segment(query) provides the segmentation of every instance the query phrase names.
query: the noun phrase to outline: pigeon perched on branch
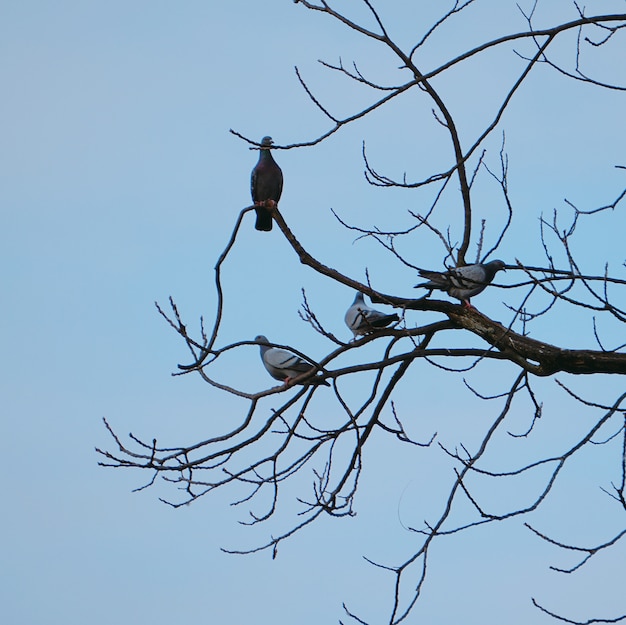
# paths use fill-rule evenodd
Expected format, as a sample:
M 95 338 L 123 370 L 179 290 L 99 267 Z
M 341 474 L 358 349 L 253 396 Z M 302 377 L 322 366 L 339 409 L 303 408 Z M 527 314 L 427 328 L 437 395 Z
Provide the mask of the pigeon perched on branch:
M 315 365 L 284 349 L 271 347 L 269 340 L 264 335 L 257 335 L 254 340 L 259 344 L 262 361 L 266 369 L 274 379 L 282 381 L 286 384 L 292 379 L 301 375 L 307 372 L 313 372 L 317 369 Z M 316 376 L 313 376 L 302 381 L 301 384 L 306 385 L 312 384 L 329 386 L 328 382 Z
M 345 322 L 348 327 L 353 333 L 355 338 L 359 335 L 364 335 L 385 327 L 400 320 L 397 314 L 387 314 L 372 308 L 365 304 L 364 296 L 361 292 L 357 292 L 354 301 L 345 314 Z
M 450 269 L 445 272 L 439 272 L 423 270 L 419 270 L 419 276 L 429 279 L 429 282 L 417 284 L 415 288 L 426 288 L 431 291 L 436 290 L 446 291 L 449 295 L 462 301 L 464 306 L 471 307 L 470 298 L 482 292 L 493 280 L 498 271 L 505 270 L 506 264 L 500 260 L 494 260 L 487 263 L 479 263 Z
M 269 209 L 276 207 L 281 196 L 283 184 L 283 178 L 282 171 L 273 158 L 270 149 L 273 142 L 271 137 L 267 136 L 262 139 L 258 162 L 253 169 L 251 175 L 251 193 L 257 215 L 255 229 L 262 231 L 272 231 L 272 218 Z

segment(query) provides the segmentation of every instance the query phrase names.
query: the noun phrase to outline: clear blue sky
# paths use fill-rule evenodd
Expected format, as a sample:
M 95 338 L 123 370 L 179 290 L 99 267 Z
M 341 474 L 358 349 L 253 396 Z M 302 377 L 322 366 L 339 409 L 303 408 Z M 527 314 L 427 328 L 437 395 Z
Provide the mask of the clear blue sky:
M 233 494 L 222 491 L 177 511 L 159 502 L 157 496 L 177 497 L 165 484 L 133 494 L 150 476 L 98 467 L 94 447 L 111 445 L 100 419 L 105 416 L 121 435 L 130 432 L 168 445 L 185 444 L 228 428 L 245 406 L 191 377 L 173 378 L 177 363 L 189 361 L 184 347 L 152 305 L 173 295 L 190 327 L 214 315 L 213 265 L 228 239 L 238 212 L 249 203 L 249 173 L 257 157 L 228 128 L 258 139 L 267 133 L 283 144 L 315 138 L 329 127 L 297 83 L 293 68 L 297 64 L 325 103 L 340 116 L 369 103 L 370 95 L 320 68 L 316 59 L 356 61 L 372 78 L 393 84 L 401 80 L 396 61 L 373 44 L 291 2 L 39 1 L 0 2 L 0 259 L 2 263 L 2 411 L 0 438 L 2 478 L 0 621 L 14 625 L 69 625 L 150 622 L 313 624 L 337 622 L 343 601 L 365 618 L 383 618 L 391 600 L 390 578 L 364 561 L 362 555 L 391 566 L 408 558 L 417 538 L 405 529 L 437 518 L 454 475 L 438 448 L 417 452 L 382 436 L 370 442 L 355 519 L 325 519 L 280 546 L 279 558 L 228 556 L 218 549 L 254 546 L 292 522 L 295 508 L 286 498 L 285 511 L 271 527 L 243 528 L 246 510 L 229 506 Z M 380 190 L 366 185 L 360 153 L 363 139 L 374 164 L 389 175 L 420 179 L 450 160 L 450 146 L 418 90 L 313 149 L 277 153 L 286 180 L 280 210 L 308 250 L 356 279 L 364 279 L 366 266 L 374 283 L 391 293 L 411 297 L 416 272 L 396 264 L 372 242 L 357 242 L 335 222 L 330 207 L 356 225 L 402 228 L 411 222 L 406 210 L 425 212 L 434 191 Z M 545 264 L 538 241 L 538 218 L 569 200 L 586 209 L 614 200 L 624 185 L 625 139 L 624 95 L 573 83 L 541 66 L 523 88 L 487 147 L 490 166 L 497 167 L 502 130 L 506 130 L 516 227 L 496 256 L 510 263 Z M 530 604 L 530 595 L 572 617 L 614 616 L 623 613 L 623 544 L 568 579 L 547 568 L 570 563 L 567 555 L 545 547 L 517 522 L 442 540 L 432 551 L 424 597 L 407 623 L 548 623 Z M 349 339 L 342 317 L 354 294 L 301 266 L 278 232 L 256 233 L 251 214 L 225 271 L 227 303 L 221 345 L 262 334 L 321 358 L 333 348 L 298 318 L 302 287 L 329 330 Z M 612 537 L 625 522 L 600 488 L 620 479 L 616 447 L 602 446 L 582 453 L 536 523 L 560 539 L 594 545 Z M 461 382 L 423 364 L 398 394 L 398 402 L 413 437 L 476 448 L 497 410 L 470 402 Z M 455 70 L 436 84 L 461 122 L 461 138 L 469 143 L 484 124 L 521 62 L 509 48 Z M 418 60 L 426 70 L 485 38 L 526 28 L 514 2 L 483 1 L 428 46 Z M 594 419 L 547 380 L 538 382 L 546 403 L 534 450 L 504 437 L 493 467 L 537 453 L 555 453 Z M 616 268 L 624 262 L 622 209 L 584 223 L 578 253 L 588 272 L 601 272 L 606 259 Z M 432 3 L 418 2 L 409 16 L 404 3 L 390 3 L 382 15 L 401 44 L 409 47 L 435 16 Z M 573 347 L 595 347 L 589 318 L 570 316 L 537 325 L 538 338 Z M 220 372 L 221 379 L 253 392 L 273 385 L 251 347 Z M 497 187 L 485 175 L 475 190 L 475 209 L 497 227 L 505 213 Z M 401 250 L 415 265 L 439 267 L 444 256 L 436 240 L 425 235 Z M 593 70 L 601 77 L 626 83 L 623 37 Z M 572 3 L 550 1 L 538 14 L 538 26 L 577 17 Z M 623 380 L 573 380 L 582 393 L 598 390 L 608 403 L 621 391 Z M 505 292 L 494 289 L 475 302 L 487 315 L 506 320 Z M 515 373 L 510 369 L 474 380 L 485 393 L 498 391 Z M 453 234 L 459 237 L 460 202 L 453 191 L 446 200 Z M 509 425 L 518 433 L 528 427 L 529 411 L 520 409 Z M 624 2 L 595 2 L 597 13 L 623 11 Z M 610 346 L 624 341 L 608 326 L 604 336 Z M 289 490 L 311 488 L 308 474 Z M 506 502 L 514 495 L 507 490 L 493 496 Z M 565 59 L 573 41 L 556 49 Z

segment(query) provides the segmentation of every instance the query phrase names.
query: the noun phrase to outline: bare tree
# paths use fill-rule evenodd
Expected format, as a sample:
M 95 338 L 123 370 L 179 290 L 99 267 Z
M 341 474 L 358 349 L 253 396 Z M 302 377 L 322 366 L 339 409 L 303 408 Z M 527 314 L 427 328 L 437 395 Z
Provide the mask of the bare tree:
M 300 511 L 287 529 L 242 554 L 269 549 L 275 556 L 280 543 L 324 515 L 343 516 L 354 514 L 366 445 L 379 432 L 415 448 L 437 444 L 456 469 L 442 511 L 420 528 L 410 528 L 420 542 L 401 564 L 371 563 L 389 572 L 391 604 L 387 622 L 393 625 L 406 619 L 422 595 L 431 545 L 444 536 L 467 531 L 473 527 L 520 519 L 538 539 L 580 556 L 574 566 L 554 568 L 571 575 L 587 564 L 596 554 L 615 545 L 626 533 L 626 398 L 622 378 L 610 397 L 604 385 L 593 399 L 576 389 L 576 376 L 620 376 L 626 374 L 626 314 L 624 266 L 605 264 L 603 273 L 585 270 L 578 257 L 589 223 L 607 213 L 618 215 L 624 204 L 623 165 L 616 162 L 615 188 L 598 190 L 598 205 L 581 207 L 569 199 L 549 216 L 539 215 L 538 239 L 546 261 L 539 267 L 522 257 L 508 260 L 506 278 L 497 278 L 489 290 L 502 289 L 511 316 L 503 324 L 474 308 L 432 296 L 401 297 L 333 269 L 327 262 L 305 249 L 276 206 L 269 206 L 274 222 L 301 262 L 325 277 L 392 307 L 402 316 L 398 326 L 373 330 L 349 342 L 326 329 L 303 292 L 302 317 L 335 348 L 318 362 L 287 345 L 281 345 L 315 364 L 314 371 L 267 390 L 252 392 L 220 382 L 220 367 L 225 355 L 255 344 L 251 339 L 220 345 L 224 298 L 221 272 L 255 206 L 242 209 L 214 269 L 218 306 L 208 329 L 202 320 L 197 335 L 189 331 L 173 299 L 158 311 L 190 349 L 191 363 L 182 365 L 177 375 L 199 375 L 208 385 L 248 402 L 239 422 L 230 432 L 174 448 L 132 436 L 124 441 L 105 420 L 114 442 L 113 450 L 99 450 L 102 465 L 147 470 L 151 476 L 144 489 L 161 477 L 184 491 L 184 498 L 165 502 L 178 508 L 222 487 L 245 486 L 246 494 L 235 503 L 250 506 L 250 524 L 264 523 L 280 514 L 284 485 L 300 475 L 314 476 L 311 490 L 299 494 Z M 576 17 L 549 27 L 535 25 L 538 1 L 527 10 L 520 8 L 520 30 L 486 40 L 436 66 L 424 65 L 422 53 L 433 36 L 467 15 L 478 0 L 458 0 L 406 48 L 393 39 L 372 0 L 360 0 L 358 19 L 324 1 L 294 0 L 303 10 L 318 12 L 386 49 L 396 59 L 402 81 L 385 85 L 368 78 L 356 63 L 320 61 L 326 69 L 371 90 L 372 103 L 343 117 L 336 116 L 296 70 L 298 79 L 315 107 L 328 119 L 328 130 L 321 135 L 271 149 L 288 150 L 315 146 L 398 98 L 413 92 L 430 103 L 433 122 L 445 131 L 449 154 L 448 165 L 440 170 L 392 176 L 375 167 L 363 144 L 365 175 L 370 185 L 429 191 L 433 199 L 424 213 L 407 212 L 404 227 L 385 231 L 371 224 L 350 224 L 337 212 L 337 225 L 378 244 L 388 252 L 389 263 L 419 270 L 405 242 L 433 240 L 440 246 L 443 263 L 451 270 L 506 254 L 505 241 L 515 237 L 531 238 L 536 233 L 515 231 L 515 205 L 509 191 L 509 162 L 504 133 L 508 108 L 539 66 L 590 88 L 622 94 L 626 87 L 605 77 L 615 66 L 615 50 L 621 45 L 618 66 L 622 66 L 626 13 L 589 15 L 575 3 Z M 559 486 L 561 473 L 577 454 L 593 445 L 606 445 L 615 456 L 616 474 L 604 490 L 621 512 L 623 529 L 610 536 L 598 536 L 588 545 L 575 545 L 543 531 L 529 520 Z M 393 398 L 408 371 L 419 362 L 440 369 L 448 389 L 464 384 L 493 414 L 477 448 L 451 448 L 437 440 L 434 432 L 423 441 L 413 440 Z M 494 51 L 510 54 L 509 81 L 496 103 L 484 102 L 491 119 L 478 130 L 463 128 L 436 82 L 443 76 Z M 544 415 L 540 378 L 549 378 L 591 418 L 539 457 L 533 445 L 536 424 Z M 537 486 L 532 498 L 520 497 L 504 508 L 487 495 L 486 484 L 517 480 L 531 474 Z M 572 339 L 574 347 L 558 346 L 544 340 L 542 320 L 571 316 L 586 322 Z M 497 187 L 504 218 L 481 217 L 472 202 L 476 183 L 484 179 Z M 496 467 L 487 459 L 506 437 L 515 437 L 526 459 L 512 466 Z M 477 381 L 505 362 L 510 383 L 496 392 L 485 393 L 469 381 L 470 372 Z M 540 611 L 567 623 L 616 622 L 626 619 L 626 613 L 585 619 L 554 612 L 542 601 L 531 599 Z M 336 406 L 332 419 L 316 410 L 319 394 L 332 392 Z M 529 415 L 526 429 L 512 433 L 509 419 L 514 408 Z M 372 343 L 383 345 L 379 359 L 364 360 L 362 346 Z M 440 209 L 443 198 L 455 197 L 458 215 Z M 344 605 L 349 622 L 367 623 L 368 619 Z M 307 383 L 314 373 L 331 384 L 331 390 Z M 436 313 L 438 320 L 420 326 L 420 312 Z M 494 159 L 485 147 L 495 136 L 500 148 Z M 239 132 L 230 131 L 258 150 L 261 144 Z M 363 379 L 358 397 L 346 380 Z

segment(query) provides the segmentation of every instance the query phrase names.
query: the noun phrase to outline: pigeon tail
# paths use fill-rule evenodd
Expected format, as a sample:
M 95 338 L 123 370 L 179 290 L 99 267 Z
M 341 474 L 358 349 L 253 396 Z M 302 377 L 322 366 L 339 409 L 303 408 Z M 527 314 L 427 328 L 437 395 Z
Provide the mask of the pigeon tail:
M 329 387 L 331 385 L 327 381 L 323 379 L 318 376 L 312 376 L 311 378 L 305 379 L 298 383 L 304 386 L 311 385 L 317 386 L 321 385 Z M 295 378 L 291 378 L 286 378 L 284 381 L 285 384 L 287 384 Z
M 256 214 L 256 218 L 255 229 L 259 231 L 271 231 L 273 223 L 272 218 L 270 212 L 266 208 L 258 206 L 259 207 L 255 207 Z
M 385 327 L 391 324 L 391 323 L 399 321 L 399 316 L 395 313 L 387 315 L 377 319 L 367 320 L 371 325 L 376 328 L 380 328 Z
M 418 284 L 413 288 L 426 288 L 430 290 L 440 289 L 438 290 L 446 290 L 450 285 L 450 276 L 445 273 L 420 269 L 418 272 L 420 277 L 428 279 L 430 281 Z
M 438 289 L 445 289 L 445 287 L 443 286 L 439 286 L 432 282 L 432 281 L 430 282 L 420 283 L 416 284 L 413 288 L 425 288 L 432 292 L 433 290 Z

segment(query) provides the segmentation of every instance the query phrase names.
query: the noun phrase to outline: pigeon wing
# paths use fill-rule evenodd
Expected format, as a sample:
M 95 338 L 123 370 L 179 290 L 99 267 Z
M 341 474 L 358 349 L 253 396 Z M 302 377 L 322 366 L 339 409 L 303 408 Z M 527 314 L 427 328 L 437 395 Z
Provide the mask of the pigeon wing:
M 314 366 L 296 355 L 286 350 L 278 348 L 270 348 L 264 353 L 263 358 L 264 362 L 272 374 L 275 373 L 280 376 L 278 379 L 284 379 L 288 377 L 292 377 L 311 370 Z

